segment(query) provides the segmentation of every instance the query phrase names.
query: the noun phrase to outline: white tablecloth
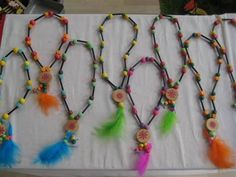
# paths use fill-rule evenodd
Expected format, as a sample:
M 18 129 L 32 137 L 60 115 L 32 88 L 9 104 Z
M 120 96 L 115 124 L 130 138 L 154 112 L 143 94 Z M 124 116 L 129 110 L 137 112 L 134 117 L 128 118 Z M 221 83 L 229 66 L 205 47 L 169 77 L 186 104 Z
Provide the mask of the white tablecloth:
M 70 175 L 121 175 L 136 174 L 132 171 L 135 158 L 133 150 L 136 144 L 133 137 L 137 129 L 136 123 L 127 108 L 127 118 L 126 127 L 123 138 L 106 142 L 94 136 L 94 128 L 104 121 L 109 119 L 109 115 L 116 110 L 111 98 L 111 88 L 98 77 L 94 104 L 86 113 L 84 117 L 80 122 L 79 141 L 71 158 L 45 171 L 46 167 L 33 164 L 32 161 L 41 148 L 62 138 L 63 134 L 63 125 L 67 122 L 63 105 L 59 111 L 51 112 L 50 116 L 46 117 L 41 112 L 36 102 L 36 96 L 32 94 L 23 109 L 17 111 L 10 117 L 15 130 L 15 140 L 21 146 L 22 152 L 21 163 L 12 169 L 22 172 L 46 175 L 64 176 Z M 153 148 L 148 174 L 167 173 L 174 173 L 216 172 L 215 168 L 206 157 L 207 145 L 202 136 L 202 128 L 203 122 L 197 97 L 198 90 L 193 80 L 192 73 L 188 72 L 181 83 L 179 97 L 176 108 L 178 116 L 178 122 L 172 134 L 166 137 L 161 137 L 158 128 L 161 116 L 151 123 L 151 128 Z M 88 83 L 90 76 L 90 58 L 86 50 L 80 47 L 76 47 L 68 52 L 68 60 L 65 64 L 64 70 L 65 76 L 65 88 L 68 94 L 68 101 L 75 113 L 82 108 L 88 95 Z M 104 51 L 105 57 L 105 67 L 110 74 L 111 80 L 118 84 L 122 65 L 121 58 L 133 36 L 132 29 L 128 23 L 118 19 L 106 23 L 104 35 L 107 41 Z M 148 65 L 138 69 L 131 81 L 134 91 L 133 95 L 136 101 L 140 116 L 144 121 L 155 104 L 158 91 L 160 87 L 160 80 L 155 70 Z M 223 68 L 222 78 L 218 86 L 216 103 L 220 125 L 218 133 L 235 151 L 236 148 L 236 118 L 235 111 L 230 106 L 232 102 L 232 92 L 227 74 Z M 38 22 L 32 33 L 32 40 L 35 50 L 39 51 L 43 63 L 48 64 L 51 60 L 63 30 L 57 21 L 49 19 Z M 174 26 L 168 21 L 164 20 L 157 24 L 157 39 L 160 44 L 160 52 L 167 65 L 170 74 L 175 80 L 182 60 L 179 54 L 179 48 L 176 38 Z M 69 32 L 72 38 L 90 41 L 93 45 L 97 56 L 99 39 L 97 29 L 106 15 L 65 15 L 69 20 Z M 23 43 L 27 30 L 26 26 L 29 20 L 38 16 L 32 15 L 7 15 L 4 30 L 0 55 L 4 55 L 14 47 L 19 47 L 27 51 Z M 13 57 L 7 64 L 1 107 L 1 113 L 10 109 L 23 92 L 24 75 L 19 66 L 21 61 L 15 61 Z M 208 45 L 201 41 L 191 41 L 190 50 L 196 66 L 202 74 L 202 82 L 204 87 L 209 90 L 212 85 L 212 76 L 215 71 L 215 55 Z M 128 62 L 128 66 L 132 65 L 143 56 L 154 56 L 151 46 L 151 40 L 149 29 L 155 15 L 131 15 L 140 28 L 137 45 L 131 53 Z M 178 16 L 185 39 L 194 32 L 199 32 L 208 35 L 216 16 Z M 236 68 L 235 28 L 225 23 L 222 31 L 217 27 L 217 31 L 224 37 L 219 40 L 224 43 L 228 49 L 229 59 Z M 59 96 L 59 89 L 56 77 L 55 77 L 50 92 Z M 37 76 L 38 69 L 35 63 L 31 62 L 31 73 L 34 80 Z M 55 76 L 59 68 L 59 64 L 56 64 L 53 72 Z M 227 14 L 222 17 L 236 17 L 236 14 Z M 125 107 L 130 108 L 127 101 Z M 38 82 L 34 81 L 35 87 Z M 28 58 L 30 53 L 26 52 Z

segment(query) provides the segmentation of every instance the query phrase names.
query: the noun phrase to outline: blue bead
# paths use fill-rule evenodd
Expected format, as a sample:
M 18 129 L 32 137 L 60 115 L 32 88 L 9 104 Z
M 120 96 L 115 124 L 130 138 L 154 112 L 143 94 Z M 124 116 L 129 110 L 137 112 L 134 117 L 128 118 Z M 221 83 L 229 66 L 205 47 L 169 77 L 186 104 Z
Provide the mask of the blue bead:
M 59 74 L 59 78 L 62 79 L 63 79 L 63 74 Z
M 62 96 L 66 96 L 66 94 L 64 90 L 62 90 L 61 93 Z
M 27 90 L 32 90 L 32 86 L 28 85 L 26 86 Z
M 21 106 L 21 105 L 18 101 L 16 104 L 17 109 L 18 108 L 22 107 Z

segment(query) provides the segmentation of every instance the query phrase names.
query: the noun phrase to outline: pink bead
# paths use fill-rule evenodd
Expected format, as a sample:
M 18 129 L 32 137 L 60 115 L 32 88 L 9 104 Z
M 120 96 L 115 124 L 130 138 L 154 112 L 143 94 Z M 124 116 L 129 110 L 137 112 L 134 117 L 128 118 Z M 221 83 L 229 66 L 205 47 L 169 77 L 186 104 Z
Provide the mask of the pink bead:
M 133 74 L 133 70 L 131 68 L 128 72 L 128 76 L 132 76 Z
M 155 59 L 152 57 L 150 57 L 149 60 L 149 62 L 153 63 Z
M 159 112 L 159 108 L 155 108 L 152 113 L 153 116 L 157 116 L 158 115 L 160 111 Z
M 146 58 L 144 57 L 142 58 L 141 59 L 141 63 L 146 63 Z
M 160 91 L 161 95 L 165 95 L 166 91 L 167 90 L 163 89 Z
M 161 71 L 161 77 L 165 78 L 166 77 L 166 73 L 163 71 Z
M 163 68 L 165 66 L 165 62 L 164 61 L 160 61 L 162 62 L 160 63 Z
M 133 114 L 137 114 L 137 110 L 135 106 L 132 106 L 132 110 L 131 110 Z
M 131 93 L 131 89 L 129 85 L 127 85 L 126 90 L 127 93 Z
M 36 21 L 34 20 L 30 20 L 30 25 L 34 26 L 36 23 Z

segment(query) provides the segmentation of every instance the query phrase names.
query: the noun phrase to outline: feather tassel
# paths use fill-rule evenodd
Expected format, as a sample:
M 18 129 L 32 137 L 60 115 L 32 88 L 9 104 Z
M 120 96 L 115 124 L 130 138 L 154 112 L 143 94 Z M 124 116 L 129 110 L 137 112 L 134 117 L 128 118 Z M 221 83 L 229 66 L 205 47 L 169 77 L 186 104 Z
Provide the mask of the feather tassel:
M 0 146 L 0 166 L 7 167 L 11 167 L 19 162 L 20 153 L 20 149 L 18 145 L 11 139 L 13 134 L 13 132 L 11 124 L 9 124 L 8 129 L 8 134 L 9 138 L 8 140 L 4 140 Z
M 152 145 L 150 144 L 148 144 L 146 150 L 139 152 L 138 153 L 138 158 L 136 162 L 135 168 L 137 171 L 140 177 L 142 177 L 144 175 L 149 163 L 150 156 Z
M 59 107 L 59 103 L 58 99 L 54 96 L 44 93 L 39 93 L 38 98 L 38 102 L 43 112 L 47 115 L 48 115 L 49 109 L 54 108 L 58 109 Z
M 165 114 L 160 123 L 160 131 L 162 135 L 166 135 L 170 133 L 171 133 L 171 132 L 173 129 L 177 121 L 177 119 L 176 112 L 174 111 L 170 111 L 168 110 Z
M 125 120 L 125 110 L 124 106 L 118 106 L 116 113 L 113 115 L 112 120 L 109 120 L 109 121 L 102 124 L 100 128 L 96 128 L 96 131 L 97 135 L 104 138 L 117 137 L 121 136 L 124 128 Z
M 233 161 L 233 154 L 232 150 L 224 141 L 217 137 L 212 140 L 209 146 L 210 146 L 208 152 L 208 156 L 209 158 L 216 167 L 221 168 L 230 168 L 234 166 L 235 165 Z
M 65 158 L 70 156 L 71 152 L 70 148 L 68 144 L 65 140 L 60 140 L 60 141 L 54 144 L 50 145 L 46 147 L 40 152 L 38 156 L 34 162 L 36 163 L 40 163 L 44 165 L 50 166 L 51 165 L 55 165 Z

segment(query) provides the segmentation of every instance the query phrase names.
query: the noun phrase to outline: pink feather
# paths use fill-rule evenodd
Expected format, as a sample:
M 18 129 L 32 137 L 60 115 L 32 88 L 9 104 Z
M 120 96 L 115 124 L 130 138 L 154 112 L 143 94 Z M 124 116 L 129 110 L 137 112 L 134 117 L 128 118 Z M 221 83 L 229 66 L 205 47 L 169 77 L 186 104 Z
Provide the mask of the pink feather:
M 151 144 L 148 144 L 148 146 L 146 150 L 141 152 L 138 152 L 138 159 L 137 159 L 135 168 L 138 172 L 139 176 L 142 177 L 144 174 L 147 168 L 149 161 L 150 157 L 150 153 L 152 146 Z

